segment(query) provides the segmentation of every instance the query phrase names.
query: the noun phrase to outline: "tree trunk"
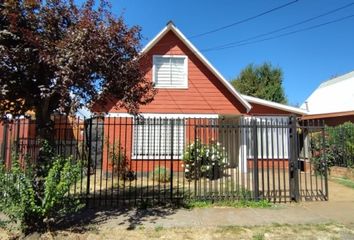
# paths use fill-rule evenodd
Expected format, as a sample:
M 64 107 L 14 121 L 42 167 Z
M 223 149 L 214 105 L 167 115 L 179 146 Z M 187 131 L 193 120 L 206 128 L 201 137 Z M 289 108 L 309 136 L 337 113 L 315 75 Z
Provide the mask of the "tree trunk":
M 36 144 L 39 149 L 38 156 L 34 159 L 35 163 L 34 168 L 34 175 L 35 179 L 34 184 L 35 192 L 39 202 L 41 202 L 44 195 L 44 180 L 47 175 L 53 159 L 54 155 L 53 148 L 54 150 L 54 133 L 53 122 L 51 121 L 49 107 L 49 99 L 46 99 L 41 106 L 37 106 L 35 109 L 36 113 Z
M 49 99 L 45 99 L 43 102 L 43 105 L 37 106 L 35 110 L 36 112 L 36 137 L 40 139 L 41 140 L 46 140 L 50 142 L 52 142 L 53 136 L 53 122 L 52 122 L 50 117 L 51 113 L 49 110 Z

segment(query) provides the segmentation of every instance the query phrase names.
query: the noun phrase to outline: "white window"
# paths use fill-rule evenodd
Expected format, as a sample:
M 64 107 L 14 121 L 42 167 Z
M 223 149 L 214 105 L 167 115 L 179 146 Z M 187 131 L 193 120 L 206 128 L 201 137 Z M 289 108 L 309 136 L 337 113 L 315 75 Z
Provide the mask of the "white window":
M 133 135 L 133 159 L 171 159 L 172 156 L 174 160 L 175 159 L 181 159 L 183 153 L 185 141 L 185 119 L 157 118 L 139 118 L 134 120 Z
M 187 56 L 179 55 L 154 55 L 153 58 L 153 80 L 156 88 L 188 88 L 188 77 L 187 71 L 188 73 L 187 63 L 188 61 Z
M 243 128 L 243 133 L 246 137 L 244 141 L 247 146 L 247 158 L 254 158 L 254 136 L 253 129 L 252 120 L 257 120 L 257 154 L 259 159 L 287 159 L 289 156 L 289 136 L 288 117 L 262 117 L 257 118 L 245 118 L 244 122 L 250 127 Z

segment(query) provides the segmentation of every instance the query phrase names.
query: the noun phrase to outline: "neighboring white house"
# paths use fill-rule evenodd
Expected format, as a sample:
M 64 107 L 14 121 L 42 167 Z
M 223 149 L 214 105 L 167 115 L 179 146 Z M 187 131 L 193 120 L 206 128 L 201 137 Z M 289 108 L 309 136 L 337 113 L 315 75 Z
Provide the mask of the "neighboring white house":
M 347 112 L 354 111 L 354 71 L 348 73 L 338 77 L 329 80 L 322 83 L 307 99 L 300 107 L 309 111 L 309 114 L 323 114 L 332 113 Z

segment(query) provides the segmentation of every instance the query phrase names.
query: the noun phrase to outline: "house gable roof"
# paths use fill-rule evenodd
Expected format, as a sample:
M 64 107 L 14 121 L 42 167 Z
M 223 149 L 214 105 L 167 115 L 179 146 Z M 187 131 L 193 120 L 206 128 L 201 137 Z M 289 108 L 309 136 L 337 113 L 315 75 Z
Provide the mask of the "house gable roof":
M 245 108 L 248 113 L 252 107 L 242 96 L 241 94 L 237 92 L 231 84 L 216 70 L 212 65 L 198 50 L 184 35 L 172 22 L 170 22 L 142 49 L 141 54 L 143 55 L 145 54 L 151 49 L 170 31 L 171 31 L 187 46 L 204 65 L 208 68 L 227 89 Z
M 251 103 L 262 105 L 273 108 L 292 113 L 302 115 L 307 115 L 308 113 L 307 111 L 302 109 L 290 106 L 283 104 L 278 103 L 262 99 L 250 96 L 244 95 L 242 95 L 242 97 Z

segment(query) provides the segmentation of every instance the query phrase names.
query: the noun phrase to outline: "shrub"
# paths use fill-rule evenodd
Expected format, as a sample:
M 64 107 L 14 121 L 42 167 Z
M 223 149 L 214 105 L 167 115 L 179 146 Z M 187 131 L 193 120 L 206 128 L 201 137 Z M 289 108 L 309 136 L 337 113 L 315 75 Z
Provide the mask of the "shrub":
M 78 210 L 81 206 L 79 201 L 72 196 L 69 195 L 70 187 L 76 182 L 80 175 L 81 168 L 80 163 L 73 163 L 71 157 L 67 158 L 60 156 L 56 156 L 53 160 L 53 165 L 49 170 L 48 174 L 45 179 L 45 183 L 44 196 L 41 206 L 42 210 L 42 214 L 45 220 L 49 218 L 54 218 L 58 216 L 64 216 L 68 213 L 74 212 Z
M 7 215 L 11 221 L 18 222 L 20 223 L 21 228 L 25 229 L 27 224 L 33 221 L 35 222 L 39 220 L 35 217 L 41 215 L 41 208 L 37 205 L 36 200 L 36 195 L 34 189 L 33 174 L 32 169 L 28 166 L 25 172 L 20 166 L 18 160 L 14 160 L 12 166 L 10 170 L 5 169 L 5 166 L 0 166 L 0 195 L 0 211 Z
M 171 179 L 170 169 L 161 166 L 157 166 L 153 171 L 152 176 L 153 180 L 162 183 L 166 183 L 170 181 Z
M 38 175 L 33 168 L 28 162 L 25 168 L 21 167 L 18 156 L 12 157 L 12 165 L 10 169 L 6 169 L 3 165 L 0 168 L 0 210 L 7 215 L 11 220 L 19 223 L 22 230 L 26 233 L 34 230 L 39 231 L 49 224 L 54 220 L 64 216 L 69 213 L 77 210 L 82 206 L 79 201 L 69 194 L 70 187 L 76 182 L 80 174 L 80 163 L 73 163 L 71 158 L 65 158 L 59 155 L 50 157 L 49 163 L 46 167 L 41 169 L 48 172 Z
M 354 124 L 350 122 L 347 122 L 343 124 L 335 127 L 327 127 L 326 126 L 324 140 L 321 132 L 313 134 L 311 140 L 311 146 L 312 152 L 311 163 L 313 164 L 315 173 L 323 175 L 327 166 L 329 172 L 330 167 L 334 166 L 353 167 L 354 165 Z M 323 154 L 323 146 L 324 148 L 325 157 Z
M 326 168 L 328 173 L 329 173 L 330 167 L 334 165 L 333 164 L 335 158 L 334 154 L 333 149 L 330 148 L 327 139 L 323 144 L 323 140 L 322 133 L 318 132 L 313 134 L 312 135 L 310 143 L 311 149 L 311 156 L 310 161 L 313 167 L 313 170 L 315 174 L 324 175 L 326 172 Z M 323 146 L 324 147 L 324 151 L 326 152 L 323 152 Z M 323 153 L 325 153 L 326 157 L 325 157 Z
M 120 143 L 114 143 L 110 148 L 108 162 L 109 160 L 109 164 L 112 166 L 113 172 L 113 173 L 118 175 L 121 179 L 128 180 L 132 181 L 132 180 L 136 179 L 136 174 L 130 169 L 128 160 L 125 154 L 124 148 L 122 147 Z
M 185 177 L 190 180 L 203 178 L 204 177 L 212 180 L 220 178 L 222 175 L 224 167 L 226 166 L 228 161 L 227 156 L 225 150 L 221 145 L 221 144 L 213 140 L 210 141 L 210 144 L 204 144 L 198 138 L 196 141 L 188 146 L 187 147 L 183 155 L 183 158 L 185 170 Z
M 326 140 L 333 156 L 333 164 L 337 166 L 350 167 L 354 167 L 354 124 L 351 122 L 347 122 L 335 127 L 327 127 L 326 130 L 327 134 L 326 135 Z

